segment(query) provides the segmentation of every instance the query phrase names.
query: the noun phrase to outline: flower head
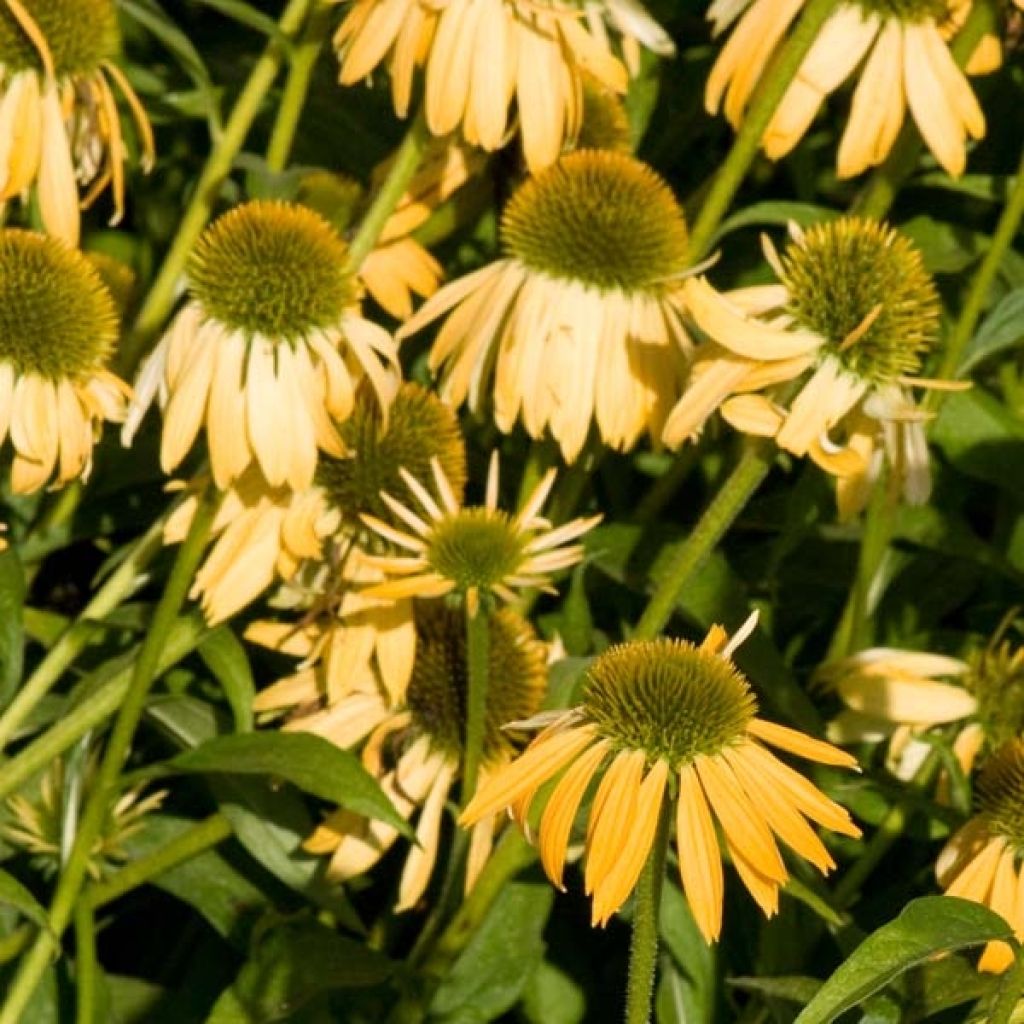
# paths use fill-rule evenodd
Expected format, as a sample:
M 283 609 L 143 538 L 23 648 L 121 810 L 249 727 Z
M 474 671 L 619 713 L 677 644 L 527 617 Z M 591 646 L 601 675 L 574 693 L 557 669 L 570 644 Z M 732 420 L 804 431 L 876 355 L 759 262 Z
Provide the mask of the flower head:
M 358 284 L 346 267 L 347 249 L 340 236 L 323 218 L 304 206 L 257 200 L 228 211 L 202 234 L 187 265 L 190 300 L 139 372 L 138 395 L 123 436 L 129 444 L 146 409 L 158 395 L 164 414 L 160 464 L 169 473 L 184 459 L 205 424 L 214 481 L 223 489 L 255 462 L 271 487 L 288 486 L 297 491 L 312 484 L 319 449 L 339 457 L 346 452 L 335 425 L 353 413 L 357 383 L 366 378 L 383 407 L 391 401 L 399 378 L 395 346 L 389 334 L 358 315 Z
M 725 631 L 715 626 L 701 645 L 665 639 L 618 645 L 598 657 L 588 670 L 580 705 L 554 717 L 522 756 L 484 782 L 459 820 L 468 826 L 507 806 L 523 823 L 542 784 L 559 777 L 541 813 L 538 836 L 542 864 L 553 883 L 560 887 L 573 821 L 593 780 L 600 775 L 586 831 L 584 888 L 593 898 L 593 922 L 603 925 L 628 898 L 648 857 L 667 795 L 675 794 L 678 853 L 684 888 L 699 928 L 708 942 L 719 938 L 722 917 L 723 874 L 714 821 L 720 824 L 731 859 L 747 888 L 767 915 L 776 913 L 779 889 L 789 877 L 774 837 L 825 872 L 835 864 L 807 819 L 849 836 L 860 835 L 845 811 L 769 751 L 764 743 L 821 763 L 855 768 L 854 759 L 826 743 L 756 717 L 757 704 L 749 684 L 730 659 L 744 632 L 728 643 Z
M 15 493 L 35 492 L 53 477 L 59 486 L 90 472 L 93 446 L 103 421 L 124 419 L 129 388 L 105 368 L 114 351 L 118 337 L 119 320 L 113 299 L 89 259 L 57 238 L 17 229 L 0 229 L 0 442 L 9 435 L 14 451 L 11 479 Z
M 838 149 L 838 174 L 848 178 L 882 162 L 888 155 L 905 119 L 906 106 L 935 159 L 954 177 L 965 169 L 967 140 L 984 136 L 986 120 L 965 76 L 952 57 L 946 41 L 969 11 L 972 0 L 842 0 L 820 31 L 761 139 L 766 154 L 774 160 L 786 155 L 804 136 L 826 99 L 860 68 L 849 119 Z M 709 12 L 717 33 L 739 18 L 708 79 L 705 101 L 709 112 L 716 113 L 721 105 L 734 127 L 742 121 L 746 106 L 769 60 L 804 4 L 804 0 L 716 0 Z M 985 43 L 980 59 L 969 64 L 969 71 L 992 69 Z
M 689 387 L 668 418 L 663 438 L 674 446 L 696 433 L 716 408 L 740 431 L 774 437 L 780 447 L 798 456 L 808 455 L 839 478 L 839 509 L 845 517 L 861 508 L 880 469 L 881 445 L 912 504 L 928 499 L 930 474 L 921 414 L 907 390 L 912 386 L 939 387 L 945 384 L 917 377 L 925 357 L 937 344 L 940 307 L 937 292 L 916 248 L 896 231 L 868 218 L 846 217 L 801 230 L 791 225 L 792 241 L 780 256 L 766 240 L 766 255 L 781 282 L 719 294 L 702 277 L 684 283 L 687 308 L 709 341 L 697 351 Z M 757 392 L 783 385 L 791 400 Z M 841 444 L 830 435 L 836 428 L 842 431 Z
M 464 598 L 471 613 L 475 615 L 479 602 L 493 597 L 512 602 L 517 588 L 546 587 L 549 574 L 575 564 L 583 558 L 583 546 L 574 542 L 599 522 L 601 517 L 579 518 L 554 529 L 539 513 L 555 481 L 555 470 L 550 470 L 526 499 L 521 510 L 513 516 L 498 508 L 498 453 L 491 458 L 484 505 L 466 507 L 459 502 L 436 458 L 431 465 L 438 500 L 405 469 L 400 475 L 416 498 L 418 513 L 382 491 L 382 499 L 403 527 L 397 529 L 375 516 L 363 515 L 365 525 L 401 550 L 403 554 L 368 557 L 366 561 L 386 575 L 386 581 L 364 590 L 366 596 L 382 598 L 437 597 L 455 593 Z
M 111 0 L 23 0 L 0 5 L 0 138 L 1 202 L 25 194 L 31 185 L 37 184 L 41 216 L 47 231 L 76 246 L 79 238 L 79 206 L 87 207 L 109 186 L 112 190 L 115 208 L 112 222 L 117 223 L 124 209 L 124 163 L 128 156 L 112 84 L 117 88 L 131 109 L 142 152 L 142 166 L 148 170 L 154 156 L 151 126 L 140 102 L 115 61 L 121 48 L 116 6 Z M 87 189 L 80 202 L 79 183 Z
M 646 165 L 620 152 L 576 151 L 520 187 L 503 212 L 501 236 L 505 257 L 443 288 L 398 332 L 401 339 L 452 310 L 437 336 L 429 359 L 432 369 L 444 368 L 442 395 L 457 406 L 467 399 L 477 409 L 493 375 L 494 417 L 500 429 L 509 432 L 519 417 L 532 438 L 551 431 L 568 462 L 579 456 L 594 420 L 604 442 L 618 449 L 629 449 L 646 429 L 656 436 L 681 387 L 689 345 L 674 295 L 687 266 L 687 233 L 684 215 L 666 184 Z
M 467 681 L 464 616 L 440 603 L 431 601 L 417 609 L 417 657 L 404 702 L 393 708 L 368 689 L 352 694 L 333 706 L 289 726 L 314 730 L 337 742 L 342 738 L 351 746 L 365 738 L 361 759 L 403 815 L 411 818 L 417 811 L 416 845 L 407 857 L 399 886 L 397 910 L 414 908 L 428 885 L 437 856 L 443 811 L 449 793 L 459 775 L 463 751 Z M 518 749 L 513 734 L 503 728 L 505 724 L 533 716 L 541 705 L 546 677 L 545 649 L 527 622 L 506 608 L 491 615 L 488 688 L 482 767 L 483 779 L 502 768 Z M 341 810 L 330 815 L 305 844 L 310 852 L 331 854 L 328 876 L 343 880 L 365 872 L 393 845 L 399 834 L 390 826 Z M 491 817 L 479 821 L 471 838 L 466 888 L 473 884 L 490 851 L 497 822 Z
M 1024 740 L 1013 739 L 986 760 L 975 785 L 977 812 L 949 841 L 936 862 L 936 873 L 939 884 L 950 895 L 984 904 L 1000 915 L 1011 925 L 1018 940 L 1024 939 L 1024 903 L 1019 894 L 1024 891 L 1021 863 L 1024 852 Z M 980 971 L 998 973 L 1007 969 L 1015 957 L 1008 943 L 991 942 L 986 946 L 978 965 Z

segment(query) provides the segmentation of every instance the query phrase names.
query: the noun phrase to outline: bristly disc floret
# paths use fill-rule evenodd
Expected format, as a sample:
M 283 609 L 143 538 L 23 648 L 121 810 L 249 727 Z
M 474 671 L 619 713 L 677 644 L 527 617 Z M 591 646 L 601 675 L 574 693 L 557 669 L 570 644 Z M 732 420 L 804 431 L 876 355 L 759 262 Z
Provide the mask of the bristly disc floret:
M 670 189 L 648 165 L 622 153 L 579 149 L 521 185 L 504 210 L 501 233 L 504 250 L 527 267 L 559 279 L 575 281 L 603 290 L 656 291 L 686 268 L 687 232 L 683 213 Z
M 295 198 L 297 202 L 314 210 L 327 220 L 339 233 L 348 230 L 365 195 L 365 190 L 359 182 L 345 175 L 323 170 L 314 170 L 303 175 L 299 182 Z
M 188 269 L 189 289 L 206 314 L 247 336 L 259 335 L 269 339 L 293 341 L 307 337 L 312 331 L 334 325 L 357 298 L 359 288 L 346 268 L 347 246 L 335 230 L 320 215 L 305 206 L 273 201 L 254 201 L 230 210 L 203 233 L 190 258 Z
M 758 706 L 746 679 L 727 658 L 703 649 L 683 640 L 661 639 L 617 645 L 598 657 L 588 669 L 582 697 L 582 710 L 587 719 L 596 723 L 600 735 L 610 740 L 617 749 L 642 750 L 650 763 L 662 758 L 675 769 L 691 762 L 699 755 L 712 756 L 741 739 Z
M 118 335 L 118 318 L 114 301 L 89 259 L 54 237 L 18 229 L 0 229 L 0 361 L 10 363 L 18 374 L 32 373 L 48 379 L 82 379 L 102 367 L 113 351 Z
M 825 351 L 836 357 L 848 372 L 877 384 L 889 383 L 900 377 L 918 373 L 924 356 L 937 344 L 940 305 L 935 285 L 924 267 L 920 252 L 894 229 L 873 220 L 855 217 L 845 217 L 807 229 L 800 240 L 788 246 L 781 258 L 782 279 L 790 295 L 789 309 L 799 325 L 818 333 L 829 343 Z
M 1024 740 L 1013 739 L 1002 746 L 985 761 L 975 786 L 975 795 L 979 811 L 991 833 L 1007 840 L 1020 854 L 1024 854 Z
M 485 592 L 509 576 L 515 575 L 526 556 L 524 535 L 515 527 L 510 516 L 504 510 L 469 506 L 449 515 L 437 523 L 432 533 L 426 557 L 434 571 L 455 583 L 456 589 L 463 592 L 478 589 Z
M 976 716 L 982 727 L 987 742 L 994 748 L 1024 733 L 1024 648 L 1018 648 L 1006 641 L 996 646 L 977 652 L 968 658 L 969 669 L 963 678 L 964 685 L 977 700 Z
M 951 13 L 949 0 L 854 0 L 867 15 L 874 15 L 884 18 L 894 18 L 904 23 L 911 24 L 932 20 L 940 24 L 944 23 Z
M 417 655 L 406 698 L 415 724 L 438 749 L 456 758 L 461 757 L 465 732 L 465 715 L 468 678 L 464 614 L 437 601 L 419 605 L 416 613 Z M 510 610 L 502 608 L 490 617 L 489 673 L 483 749 L 484 762 L 493 762 L 514 751 L 513 738 L 503 726 L 535 716 L 543 698 L 546 674 L 545 651 L 529 623 Z
M 382 416 L 379 405 L 365 389 L 359 393 L 352 416 L 337 428 L 351 456 L 340 458 L 323 455 L 318 464 L 316 481 L 325 491 L 332 505 L 353 522 L 366 513 L 393 524 L 394 514 L 380 496 L 383 491 L 407 504 L 413 497 L 401 475 L 403 468 L 417 480 L 430 480 L 431 460 L 437 458 L 456 497 L 461 499 L 467 476 L 465 444 L 454 411 L 433 394 L 415 383 L 404 383 L 389 408 L 386 422 Z
M 22 4 L 43 35 L 52 57 L 57 78 L 91 74 L 99 69 L 103 62 L 115 58 L 120 51 L 120 34 L 115 6 L 112 0 L 22 0 Z M 43 66 L 39 50 L 4 2 L 0 7 L 0 65 L 12 72 L 31 69 L 41 71 Z

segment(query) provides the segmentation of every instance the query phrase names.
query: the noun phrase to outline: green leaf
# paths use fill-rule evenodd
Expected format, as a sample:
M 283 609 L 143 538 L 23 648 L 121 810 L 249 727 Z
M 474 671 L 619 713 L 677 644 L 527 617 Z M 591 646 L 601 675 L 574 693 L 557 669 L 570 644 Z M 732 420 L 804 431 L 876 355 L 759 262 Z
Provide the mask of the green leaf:
M 754 226 L 786 226 L 791 220 L 802 227 L 835 219 L 840 215 L 839 211 L 809 203 L 789 201 L 766 201 L 753 204 L 739 211 L 724 221 L 715 236 L 715 242 L 737 229 Z
M 1012 929 L 1003 918 L 979 904 L 946 896 L 926 896 L 911 902 L 896 919 L 870 935 L 824 984 L 799 1015 L 795 1024 L 827 1024 L 847 1010 L 859 1004 L 909 969 L 927 961 L 936 955 L 978 946 L 993 940 L 1013 941 Z
M 17 552 L 12 546 L 0 555 L 0 705 L 5 705 L 11 697 L 22 678 L 24 646 L 24 604 L 26 593 L 25 577 Z
M 787 976 L 752 977 L 737 977 L 728 979 L 728 984 L 743 991 L 752 992 L 775 999 L 781 999 L 803 1005 L 811 1001 L 820 990 L 823 984 L 819 979 L 803 976 L 789 975 Z
M 278 926 L 267 932 L 229 990 L 220 997 L 208 1019 L 208 1024 L 260 1024 L 293 1019 L 293 1015 L 312 1000 L 326 992 L 373 986 L 381 983 L 394 973 L 394 964 L 381 954 L 360 943 L 344 937 L 316 922 L 304 921 Z
M 255 774 L 285 779 L 306 792 L 359 814 L 385 822 L 407 835 L 412 834 L 407 822 L 398 813 L 377 782 L 366 770 L 355 755 L 318 736 L 307 733 L 257 732 L 247 734 L 218 736 L 172 759 L 166 766 L 171 772 Z
M 220 626 L 212 631 L 199 646 L 198 652 L 203 661 L 222 687 L 233 714 L 236 731 L 240 733 L 251 732 L 253 727 L 252 707 L 255 688 L 250 664 L 244 647 L 227 626 Z
M 716 968 L 717 948 L 708 944 L 698 929 L 681 890 L 674 882 L 669 881 L 663 886 L 660 931 L 663 947 L 672 960 L 662 972 L 662 981 L 657 994 L 658 1019 L 663 1024 L 671 1024 L 676 1021 L 688 1024 L 713 1024 L 716 999 Z
M 524 1019 L 531 1024 L 581 1024 L 586 1018 L 586 1001 L 580 986 L 569 974 L 553 964 L 542 960 L 531 976 L 522 994 L 521 1012 Z
M 49 918 L 47 912 L 26 887 L 7 872 L 0 871 L 0 902 L 13 907 L 35 924 L 46 931 L 50 930 Z
M 996 305 L 982 323 L 966 348 L 960 363 L 959 372 L 965 376 L 980 364 L 991 357 L 1015 347 L 1024 340 L 1024 287 L 1008 293 Z

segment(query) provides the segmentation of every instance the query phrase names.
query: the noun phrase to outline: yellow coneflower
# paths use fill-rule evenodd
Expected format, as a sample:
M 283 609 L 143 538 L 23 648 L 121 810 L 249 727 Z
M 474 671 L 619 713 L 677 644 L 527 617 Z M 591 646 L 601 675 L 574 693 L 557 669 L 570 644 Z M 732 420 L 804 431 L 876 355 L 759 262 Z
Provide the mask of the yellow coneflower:
M 395 905 L 400 912 L 417 906 L 430 880 L 438 853 L 445 803 L 460 773 L 464 742 L 467 678 L 464 616 L 438 602 L 428 602 L 417 611 L 417 659 L 403 704 L 390 708 L 373 693 L 354 693 L 317 716 L 307 716 L 298 728 L 310 728 L 338 742 L 340 721 L 350 734 L 359 730 L 363 735 L 342 745 L 353 745 L 367 735 L 361 760 L 403 816 L 410 818 L 417 813 L 416 844 L 406 858 Z M 533 716 L 541 705 L 546 677 L 545 648 L 526 621 L 506 608 L 491 615 L 488 686 L 482 770 L 483 779 L 501 770 L 517 752 L 514 736 L 503 726 Z M 304 845 L 309 852 L 330 855 L 327 876 L 344 881 L 370 869 L 399 837 L 392 827 L 340 809 L 328 816 Z M 466 887 L 471 888 L 489 855 L 498 821 L 492 816 L 479 819 L 470 842 Z
M 1021 858 L 1024 854 L 1024 741 L 1014 738 L 987 759 L 978 777 L 975 789 L 977 812 L 948 842 L 936 861 L 936 878 L 946 894 L 983 904 L 1000 915 L 1011 925 L 1018 940 L 1024 939 L 1024 880 L 1021 869 Z M 1006 970 L 1014 960 L 1013 949 L 1005 942 L 991 942 L 986 946 L 978 964 L 979 971 L 999 973 Z
M 764 133 L 762 144 L 768 157 L 776 160 L 789 152 L 805 134 L 828 95 L 862 66 L 838 154 L 838 176 L 851 177 L 885 160 L 903 124 L 907 106 L 927 146 L 949 174 L 957 176 L 965 169 L 967 140 L 984 136 L 986 120 L 967 80 L 950 53 L 948 40 L 971 7 L 972 0 L 842 0 L 818 35 Z M 718 33 L 740 18 L 709 76 L 705 99 L 709 112 L 716 113 L 721 105 L 733 126 L 740 124 L 749 100 L 772 54 L 804 5 L 805 0 L 716 0 L 708 11 Z M 999 57 L 987 41 L 968 70 L 990 70 Z
M 113 299 L 89 259 L 57 238 L 17 229 L 1 229 L 0 234 L 0 443 L 9 436 L 14 452 L 11 474 L 12 488 L 16 493 L 30 493 L 53 480 L 58 486 L 90 473 L 93 445 L 105 420 L 120 422 L 125 416 L 130 388 L 105 368 L 117 344 L 119 320 Z
M 916 377 L 924 359 L 937 342 L 940 307 L 937 292 L 916 248 L 895 230 L 870 219 L 845 217 L 804 230 L 790 225 L 792 240 L 780 257 L 765 239 L 766 255 L 781 283 L 717 293 L 704 278 L 689 280 L 683 286 L 688 310 L 709 340 L 697 351 L 688 389 L 670 415 L 662 438 L 673 447 L 694 435 L 717 408 L 737 430 L 774 437 L 780 447 L 798 456 L 808 455 L 839 478 L 840 517 L 848 517 L 863 507 L 881 467 L 883 450 L 910 503 L 926 501 L 932 486 L 923 419 L 908 390 L 913 387 L 956 387 L 960 385 Z M 791 400 L 753 393 L 781 384 L 797 391 Z
M 152 131 L 144 109 L 116 62 L 121 47 L 116 7 L 112 0 L 21 0 L 0 5 L 0 172 L 0 202 L 22 195 L 33 185 L 37 186 L 40 214 L 47 231 L 77 246 L 80 227 L 79 207 L 88 207 L 109 185 L 115 206 L 112 224 L 121 219 L 124 201 L 124 165 L 127 154 L 112 83 L 129 105 L 138 134 L 143 170 L 149 170 L 154 158 Z M 79 184 L 87 189 L 80 203 Z
M 576 151 L 520 187 L 503 212 L 501 236 L 505 257 L 443 288 L 398 332 L 401 339 L 448 313 L 430 354 L 431 369 L 443 368 L 442 396 L 457 406 L 467 398 L 478 409 L 493 376 L 494 420 L 507 433 L 519 417 L 535 439 L 550 430 L 568 462 L 579 456 L 594 420 L 603 442 L 619 450 L 629 449 L 646 429 L 656 436 L 681 389 L 690 345 L 676 301 L 680 278 L 686 274 L 687 231 L 683 213 L 667 185 L 646 165 L 620 152 Z
M 333 41 L 340 57 L 340 83 L 350 85 L 366 77 L 384 61 L 391 75 L 394 106 L 400 117 L 407 115 L 415 71 L 419 66 L 425 69 L 425 113 L 430 132 L 443 137 L 461 127 L 465 140 L 486 150 L 496 150 L 507 142 L 510 107 L 515 100 L 526 161 L 533 173 L 556 161 L 566 139 L 572 139 L 579 129 L 582 107 L 582 73 L 590 73 L 616 92 L 626 92 L 627 70 L 582 19 L 577 4 L 556 0 L 355 0 Z M 608 5 L 600 1 L 595 8 L 607 13 Z
M 8 843 L 25 850 L 35 858 L 40 868 L 49 876 L 61 870 L 67 849 L 75 837 L 64 834 L 68 826 L 67 801 L 69 789 L 79 789 L 79 796 L 87 796 L 96 774 L 98 760 L 92 757 L 85 766 L 80 780 L 68 781 L 66 763 L 61 759 L 54 760 L 40 780 L 38 792 L 31 796 L 15 795 L 8 798 L 6 804 L 11 818 L 0 830 Z M 143 795 L 144 784 L 126 789 L 109 810 L 88 857 L 87 871 L 92 880 L 98 880 L 129 858 L 124 843 L 145 827 L 144 817 L 160 807 L 167 794 L 166 789 Z
M 144 414 L 156 397 L 164 411 L 160 464 L 168 473 L 182 462 L 204 425 L 214 480 L 223 490 L 255 462 L 271 487 L 306 488 L 313 482 L 319 449 L 338 458 L 346 453 L 335 424 L 351 415 L 358 381 L 366 378 L 383 407 L 391 401 L 399 379 L 396 349 L 390 334 L 359 315 L 358 284 L 346 268 L 347 246 L 329 223 L 308 207 L 280 202 L 255 201 L 230 210 L 204 232 L 191 255 L 187 271 L 190 299 L 140 370 L 136 398 L 123 435 L 129 445 Z
M 619 645 L 599 656 L 587 671 L 580 706 L 543 719 L 546 726 L 522 756 L 484 782 L 459 820 L 469 826 L 507 807 L 524 824 L 540 787 L 558 777 L 539 820 L 538 839 L 542 864 L 551 881 L 560 888 L 573 822 L 592 781 L 600 774 L 586 831 L 584 881 L 595 925 L 604 925 L 630 895 L 648 858 L 667 796 L 675 798 L 678 856 L 684 889 L 699 930 L 708 942 L 717 940 L 721 930 L 724 882 L 715 821 L 721 826 L 727 850 L 740 878 L 768 917 L 777 912 L 779 888 L 789 877 L 774 836 L 825 873 L 835 864 L 807 819 L 854 838 L 861 834 L 845 811 L 767 749 L 766 744 L 820 763 L 853 768 L 856 760 L 827 743 L 756 717 L 757 705 L 749 685 L 730 657 L 753 623 L 753 617 L 730 643 L 722 627 L 714 627 L 699 647 L 685 641 L 662 639 Z
M 364 596 L 389 599 L 439 597 L 454 593 L 465 599 L 470 614 L 475 616 L 481 599 L 497 598 L 512 603 L 517 589 L 549 586 L 548 575 L 578 563 L 584 555 L 582 544 L 574 543 L 603 517 L 578 518 L 554 529 L 539 513 L 555 482 L 555 470 L 549 470 L 526 499 L 520 512 L 511 515 L 498 508 L 498 459 L 496 451 L 490 461 L 484 506 L 469 507 L 461 504 L 437 458 L 430 463 L 437 499 L 416 478 L 403 469 L 400 476 L 416 498 L 418 513 L 385 492 L 381 497 L 403 528 L 398 528 L 376 516 L 363 515 L 365 525 L 403 552 L 397 555 L 366 556 L 368 564 L 386 574 L 386 581 L 364 589 Z

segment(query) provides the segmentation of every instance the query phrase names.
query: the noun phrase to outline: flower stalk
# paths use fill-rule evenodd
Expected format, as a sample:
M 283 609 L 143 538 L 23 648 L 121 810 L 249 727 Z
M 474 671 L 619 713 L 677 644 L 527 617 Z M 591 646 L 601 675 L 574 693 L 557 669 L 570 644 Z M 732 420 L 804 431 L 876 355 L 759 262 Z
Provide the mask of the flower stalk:
M 490 650 L 489 615 L 485 603 L 481 606 L 471 610 L 467 602 L 466 612 L 466 649 L 468 682 L 467 689 L 466 731 L 461 802 L 464 808 L 476 791 L 483 751 L 487 698 Z

